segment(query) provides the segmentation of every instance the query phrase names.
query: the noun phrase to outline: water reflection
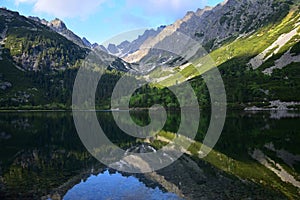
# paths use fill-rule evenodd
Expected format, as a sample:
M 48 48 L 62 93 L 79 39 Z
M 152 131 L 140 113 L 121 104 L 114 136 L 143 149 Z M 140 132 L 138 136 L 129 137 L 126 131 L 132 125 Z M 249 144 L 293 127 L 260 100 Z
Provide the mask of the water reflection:
M 97 200 L 106 200 L 108 199 L 113 200 L 128 199 L 141 200 L 158 200 L 156 199 L 165 200 L 177 200 L 181 199 L 177 195 L 170 193 L 166 193 L 159 189 L 158 187 L 152 188 L 147 187 L 144 183 L 140 182 L 136 177 L 132 176 L 126 177 L 119 173 L 110 174 L 108 170 L 98 175 L 91 175 L 87 180 L 83 181 L 76 185 L 71 189 L 67 192 L 63 199 L 66 200 L 80 199 Z
M 192 165 L 190 160 L 185 166 L 190 166 L 189 170 L 194 170 L 196 165 L 201 166 L 199 170 L 199 177 L 209 177 L 204 180 L 198 180 L 194 182 L 189 180 L 195 178 L 193 171 L 188 177 L 184 169 L 176 171 L 182 163 L 159 172 L 173 185 L 181 189 L 186 196 L 190 194 L 196 199 L 201 196 L 207 197 L 213 194 L 222 195 L 225 199 L 229 189 L 234 197 L 256 198 L 254 190 L 249 190 L 245 188 L 239 193 L 238 188 L 230 187 L 219 181 L 219 174 L 223 177 L 229 174 L 231 179 L 240 178 L 246 180 L 246 185 L 250 182 L 261 188 L 267 188 L 275 191 L 274 197 L 282 198 L 281 193 L 292 199 L 298 197 L 300 189 L 294 186 L 277 175 L 283 173 L 274 170 L 284 169 L 288 174 L 294 177 L 293 183 L 298 183 L 300 179 L 300 132 L 299 113 L 294 112 L 283 115 L 270 112 L 246 113 L 232 112 L 228 114 L 223 132 L 214 150 L 205 161 L 198 160 Z M 79 183 L 82 178 L 90 175 L 91 169 L 102 169 L 106 168 L 88 153 L 80 140 L 74 126 L 72 114 L 68 112 L 38 112 L 34 113 L 0 113 L 0 199 L 39 199 L 43 197 L 47 198 L 54 191 L 63 196 L 70 188 Z M 107 136 L 113 143 L 126 150 L 139 143 L 134 137 L 126 135 L 115 125 L 112 114 L 108 112 L 99 112 L 98 120 Z M 199 129 L 195 140 L 201 142 L 205 135 L 209 124 L 210 116 L 202 112 L 200 122 L 190 122 L 192 127 L 199 124 Z M 167 132 L 177 132 L 181 120 L 178 113 L 168 113 L 168 118 L 164 128 Z M 133 120 L 143 125 L 150 122 L 147 113 L 135 112 Z M 273 161 L 266 166 L 261 161 L 253 158 L 255 152 L 267 161 Z M 209 193 L 201 189 L 206 185 L 213 185 Z M 238 187 L 243 188 L 244 182 L 237 182 Z M 187 176 L 185 181 L 180 178 L 183 174 Z M 110 192 L 101 189 L 103 195 Z M 213 177 L 217 177 L 214 183 L 210 182 Z M 115 174 L 121 179 L 122 174 Z M 93 181 L 99 176 L 91 177 Z M 164 195 L 157 190 L 157 194 Z M 259 195 L 267 194 L 263 192 Z M 216 167 L 219 171 L 215 172 Z

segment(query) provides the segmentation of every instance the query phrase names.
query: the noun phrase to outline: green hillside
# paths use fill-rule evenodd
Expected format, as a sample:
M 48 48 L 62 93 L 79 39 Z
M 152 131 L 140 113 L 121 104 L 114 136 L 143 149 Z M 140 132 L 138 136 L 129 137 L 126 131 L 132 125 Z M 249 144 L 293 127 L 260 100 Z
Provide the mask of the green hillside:
M 275 1 L 284 5 L 280 16 L 274 16 L 266 21 L 262 22 L 261 27 L 254 31 L 224 41 L 220 47 L 212 49 L 206 57 L 197 58 L 191 61 L 191 64 L 185 67 L 175 66 L 167 70 L 156 69 L 148 76 L 153 80 L 160 80 L 155 84 L 147 85 L 136 91 L 131 100 L 131 107 L 147 107 L 159 102 L 168 108 L 178 108 L 178 103 L 175 96 L 166 88 L 161 88 L 160 85 L 175 86 L 188 80 L 194 89 L 199 101 L 200 106 L 204 108 L 210 106 L 210 97 L 201 75 L 214 67 L 206 62 L 209 55 L 214 60 L 221 73 L 225 86 L 229 107 L 241 109 L 254 106 L 263 107 L 273 106 L 271 102 L 275 101 L 284 102 L 300 102 L 300 74 L 299 70 L 300 54 L 299 43 L 300 39 L 299 28 L 300 21 L 299 5 L 298 1 L 291 1 L 287 2 Z M 50 109 L 55 108 L 70 109 L 73 84 L 80 64 L 90 50 L 82 48 L 45 26 L 15 13 L 1 8 L 0 13 L 0 33 L 5 36 L 2 40 L 0 67 L 0 109 Z M 110 70 L 106 74 L 101 81 L 96 100 L 97 108 L 110 109 L 110 96 L 115 84 L 126 70 L 116 70 L 108 66 Z M 262 57 L 259 66 L 252 66 L 251 62 L 260 56 Z M 122 67 L 122 60 L 117 58 L 117 64 Z M 283 66 L 277 66 L 279 61 L 284 62 Z M 299 107 L 299 105 L 289 105 L 288 107 Z M 284 59 L 287 55 L 289 59 Z
M 0 62 L 0 107 L 2 110 L 11 109 L 70 109 L 73 85 L 78 69 L 83 61 L 91 50 L 79 46 L 48 27 L 42 24 L 20 15 L 15 12 L 0 8 L 0 31 L 1 35 Z M 103 83 L 99 90 L 99 94 L 104 96 L 99 101 L 107 102 L 109 91 L 112 91 L 114 84 L 119 78 L 121 72 L 117 72 L 115 69 L 122 71 L 126 71 L 123 61 L 110 55 L 110 58 L 116 58 L 111 66 L 106 66 L 110 69 L 103 77 Z
M 172 86 L 184 82 L 188 80 L 191 84 L 196 92 L 200 105 L 204 106 L 208 106 L 209 100 L 208 92 L 202 79 L 201 75 L 208 71 L 214 67 L 211 62 L 207 62 L 208 56 L 215 61 L 216 65 L 219 69 L 224 82 L 229 106 L 241 109 L 255 105 L 258 106 L 268 106 L 270 101 L 279 100 L 283 102 L 300 101 L 300 73 L 299 69 L 300 59 L 296 62 L 287 63 L 282 69 L 274 69 L 271 75 L 262 72 L 266 69 L 274 66 L 276 61 L 289 52 L 292 57 L 298 57 L 300 53 L 299 51 L 300 31 L 299 21 L 300 17 L 298 4 L 290 6 L 290 9 L 282 19 L 274 19 L 275 21 L 264 26 L 254 33 L 248 34 L 225 43 L 220 47 L 210 52 L 207 56 L 193 60 L 190 65 L 184 68 L 175 67 L 173 70 L 163 71 L 156 69 L 149 75 L 155 81 L 156 77 L 160 79 L 156 84 L 152 85 L 148 91 L 148 96 L 155 97 L 155 91 L 160 90 L 160 85 Z M 289 39 L 280 47 L 278 46 L 268 51 L 265 57 L 269 57 L 262 65 L 257 68 L 253 68 L 249 63 L 250 60 L 265 50 L 285 34 L 289 34 L 293 30 L 298 33 Z M 132 101 L 132 105 L 136 105 L 136 103 L 140 103 L 142 107 L 157 103 L 157 98 L 152 98 L 146 102 L 139 101 L 144 95 L 140 93 L 136 95 Z M 164 101 L 166 106 L 170 105 L 177 107 L 176 102 L 169 98 L 167 92 L 161 94 L 159 99 Z M 201 67 L 195 67 L 200 65 L 201 62 Z M 273 52 L 277 49 L 276 53 Z

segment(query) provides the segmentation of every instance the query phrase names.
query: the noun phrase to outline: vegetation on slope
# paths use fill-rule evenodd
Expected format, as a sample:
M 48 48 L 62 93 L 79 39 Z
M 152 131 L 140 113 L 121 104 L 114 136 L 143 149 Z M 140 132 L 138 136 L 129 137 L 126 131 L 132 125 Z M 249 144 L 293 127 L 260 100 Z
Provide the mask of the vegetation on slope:
M 210 65 L 211 62 L 206 62 L 209 57 L 214 60 L 221 73 L 225 86 L 229 105 L 239 108 L 243 108 L 247 106 L 254 105 L 262 106 L 267 105 L 269 101 L 273 100 L 290 101 L 300 101 L 299 88 L 300 90 L 300 73 L 297 69 L 300 63 L 292 63 L 282 69 L 276 69 L 271 76 L 261 73 L 265 68 L 270 67 L 274 64 L 275 60 L 279 59 L 289 48 L 294 55 L 299 55 L 299 36 L 297 35 L 290 40 L 279 50 L 277 54 L 273 54 L 262 66 L 257 69 L 253 69 L 248 65 L 249 60 L 263 51 L 279 38 L 278 37 L 295 29 L 300 17 L 299 10 L 292 7 L 291 11 L 284 17 L 282 21 L 262 27 L 259 31 L 255 32 L 250 35 L 246 35 L 235 40 L 225 44 L 221 47 L 213 51 L 207 56 L 194 60 L 191 64 L 180 71 L 178 67 L 162 73 L 158 70 L 149 75 L 154 81 L 158 74 L 165 74 L 166 78 L 149 88 L 147 92 L 150 97 L 146 102 L 140 103 L 146 92 L 140 93 L 133 97 L 132 105 L 140 105 L 144 107 L 148 106 L 153 103 L 157 103 L 157 98 L 165 103 L 165 105 L 179 106 L 169 101 L 168 92 L 163 92 L 167 90 L 162 88 L 163 95 L 159 95 L 161 91 L 156 96 L 155 91 L 160 90 L 159 85 L 175 86 L 179 83 L 185 82 L 187 78 L 198 96 L 200 106 L 205 106 L 209 105 L 209 96 L 201 75 L 215 66 Z M 201 67 L 195 68 L 200 63 L 202 63 Z

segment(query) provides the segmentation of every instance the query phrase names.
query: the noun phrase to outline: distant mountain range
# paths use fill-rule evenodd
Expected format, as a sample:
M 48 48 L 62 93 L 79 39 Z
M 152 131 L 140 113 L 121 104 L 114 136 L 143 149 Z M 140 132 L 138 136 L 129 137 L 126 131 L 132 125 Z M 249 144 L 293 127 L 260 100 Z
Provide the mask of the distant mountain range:
M 64 104 L 70 101 L 70 94 L 75 73 L 70 77 L 70 71 L 78 69 L 81 63 L 90 52 L 97 49 L 104 55 L 115 61 L 107 64 L 108 69 L 115 72 L 108 74 L 107 87 L 111 87 L 117 79 L 118 74 L 132 69 L 143 74 L 144 78 L 154 83 L 162 83 L 166 85 L 175 85 L 189 80 L 196 88 L 202 85 L 201 75 L 193 68 L 198 65 L 198 71 L 204 73 L 213 67 L 202 65 L 202 54 L 196 53 L 193 57 L 193 63 L 176 55 L 163 53 L 159 48 L 179 45 L 178 33 L 185 35 L 204 47 L 207 53 L 215 62 L 221 73 L 225 83 L 229 104 L 242 108 L 257 106 L 267 107 L 273 105 L 271 101 L 288 102 L 300 102 L 299 86 L 300 87 L 298 66 L 300 62 L 299 33 L 300 18 L 299 9 L 299 0 L 227 0 L 214 7 L 206 7 L 193 12 L 189 12 L 182 18 L 170 25 L 148 30 L 131 42 L 125 40 L 119 44 L 110 44 L 106 47 L 97 43 L 92 44 L 85 38 L 81 38 L 68 29 L 64 22 L 58 19 L 48 21 L 34 17 L 24 17 L 15 12 L 0 8 L 0 35 L 1 39 L 0 62 L 0 104 L 4 107 L 23 105 L 38 105 L 48 103 L 52 101 Z M 53 82 L 53 91 L 50 96 L 48 89 Z M 180 78 L 176 75 L 180 71 L 184 76 Z M 63 98 L 58 94 L 66 94 Z M 152 102 L 149 96 L 148 104 Z M 66 82 L 70 85 L 60 84 Z M 46 95 L 48 100 L 43 100 Z M 34 88 L 38 90 L 28 90 Z

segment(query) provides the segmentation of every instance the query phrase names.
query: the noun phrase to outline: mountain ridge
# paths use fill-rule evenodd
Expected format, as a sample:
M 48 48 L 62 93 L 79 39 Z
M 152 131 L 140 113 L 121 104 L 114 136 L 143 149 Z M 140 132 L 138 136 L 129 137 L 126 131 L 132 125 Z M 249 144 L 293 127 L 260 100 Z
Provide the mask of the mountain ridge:
M 114 65 L 107 65 L 109 71 L 101 94 L 105 94 L 105 98 L 97 98 L 97 103 L 101 105 L 109 100 L 108 89 L 113 87 L 117 79 L 122 73 L 132 69 L 145 74 L 141 77 L 153 83 L 141 89 L 148 92 L 147 101 L 142 93 L 135 92 L 132 102 L 134 107 L 146 107 L 160 99 L 167 102 L 163 106 L 170 107 L 177 107 L 176 103 L 170 101 L 170 94 L 157 85 L 175 86 L 186 81 L 192 84 L 198 95 L 201 106 L 208 107 L 210 99 L 206 97 L 205 84 L 201 78 L 202 74 L 212 68 L 203 62 L 203 56 L 196 54 L 191 61 L 186 61 L 169 54 L 162 54 L 158 51 L 150 50 L 141 52 L 150 45 L 154 49 L 159 45 L 167 45 L 180 46 L 182 43 L 174 43 L 174 33 L 178 32 L 187 33 L 194 41 L 202 42 L 208 54 L 215 62 L 221 73 L 228 95 L 228 103 L 234 107 L 243 108 L 260 105 L 267 106 L 269 102 L 278 102 L 300 101 L 297 90 L 300 84 L 297 78 L 299 72 L 297 70 L 300 38 L 299 33 L 300 18 L 299 11 L 299 3 L 274 0 L 266 0 L 258 9 L 258 3 L 262 0 L 230 0 L 222 3 L 213 8 L 209 7 L 192 12 L 188 12 L 184 18 L 177 20 L 174 24 L 154 30 L 148 30 L 132 42 L 125 41 L 117 45 L 110 45 L 115 52 L 127 58 L 131 55 L 125 53 L 136 54 L 145 65 L 139 65 L 139 62 L 130 64 L 117 57 L 111 55 L 115 60 Z M 36 88 L 46 94 L 49 100 L 70 106 L 70 94 L 72 90 L 72 82 L 75 78 L 76 72 L 85 56 L 94 49 L 104 52 L 109 52 L 104 46 L 89 43 L 85 38 L 86 47 L 82 48 L 52 28 L 66 29 L 66 25 L 57 19 L 51 28 L 10 11 L 0 10 L 0 32 L 2 36 L 2 44 L 0 65 L 2 77 L 0 81 L 0 88 L 5 88 L 0 95 L 0 102 L 2 106 L 17 105 L 36 105 L 45 101 L 33 90 L 27 88 Z M 259 67 L 254 68 L 249 65 L 249 61 L 262 53 L 264 60 Z M 256 22 L 256 17 L 249 14 L 252 9 L 265 17 Z M 276 42 L 287 34 L 289 36 L 279 47 Z M 219 32 L 225 33 L 217 38 L 207 42 L 214 34 Z M 16 77 L 21 77 L 29 83 L 19 85 Z M 255 20 L 250 26 L 246 25 L 249 20 Z M 237 27 L 237 22 L 243 18 L 241 25 Z M 240 11 L 244 9 L 248 10 L 243 15 Z M 202 24 L 204 17 L 208 22 Z M 12 71 L 9 76 L 5 70 Z M 287 33 L 294 31 L 291 36 Z M 221 18 L 227 13 L 226 18 Z M 37 83 L 43 86 L 41 89 Z M 212 33 L 215 29 L 216 33 Z
M 209 51 L 220 46 L 225 41 L 256 30 L 261 25 L 268 22 L 271 18 L 275 17 L 279 19 L 286 14 L 288 5 L 284 3 L 277 5 L 275 0 L 269 0 L 265 1 L 261 0 L 229 0 L 212 7 L 206 7 L 203 9 L 199 9 L 195 12 L 188 12 L 183 18 L 178 20 L 173 24 L 168 26 L 156 37 L 141 46 L 144 50 L 137 51 L 123 58 L 128 62 L 137 62 L 141 61 L 151 48 L 155 48 L 155 46 L 159 46 L 159 43 L 163 42 L 164 38 L 171 37 L 175 32 L 179 32 L 197 41 L 201 44 Z M 249 20 L 241 20 L 245 18 Z M 210 22 L 206 19 L 212 20 Z M 241 21 L 245 21 L 242 24 Z
M 57 18 L 48 22 L 47 20 L 36 17 L 29 16 L 28 18 L 40 23 L 49 27 L 53 30 L 62 35 L 68 39 L 81 47 L 91 47 L 87 44 L 89 43 L 86 39 L 82 38 L 82 39 L 70 30 L 67 27 L 65 23 L 61 20 Z

